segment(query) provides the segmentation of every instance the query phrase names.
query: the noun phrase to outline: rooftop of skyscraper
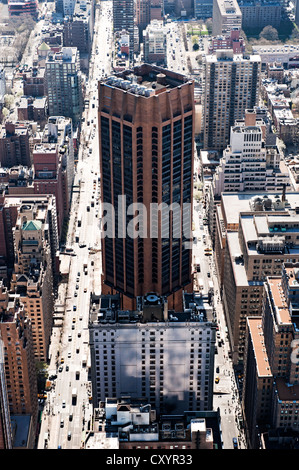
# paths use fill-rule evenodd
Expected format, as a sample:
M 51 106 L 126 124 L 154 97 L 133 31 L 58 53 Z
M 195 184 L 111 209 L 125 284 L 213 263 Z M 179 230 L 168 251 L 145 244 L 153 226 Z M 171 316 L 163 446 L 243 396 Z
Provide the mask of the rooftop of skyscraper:
M 251 55 L 239 53 L 234 53 L 233 49 L 218 49 L 220 50 L 216 50 L 213 54 L 206 55 L 205 58 L 206 62 L 209 63 L 224 61 L 239 62 L 245 61 L 254 62 L 261 62 L 261 57 L 257 54 L 253 54 Z
M 143 64 L 140 66 L 134 67 L 133 69 L 129 69 L 109 77 L 101 82 L 109 86 L 120 88 L 129 93 L 140 95 L 145 97 L 152 96 L 168 89 L 175 88 L 188 82 L 190 80 L 185 76 L 154 65 Z
M 121 310 L 120 305 L 120 298 L 118 294 L 114 295 L 91 295 L 90 321 L 95 324 L 119 323 L 126 324 L 132 323 L 165 322 L 184 322 L 188 321 L 195 322 L 212 322 L 212 308 L 208 300 L 208 296 L 193 293 L 191 294 L 184 293 L 184 309 L 180 312 L 176 312 L 168 310 L 167 301 L 162 297 L 154 293 L 148 293 L 146 296 L 137 298 L 137 310 Z

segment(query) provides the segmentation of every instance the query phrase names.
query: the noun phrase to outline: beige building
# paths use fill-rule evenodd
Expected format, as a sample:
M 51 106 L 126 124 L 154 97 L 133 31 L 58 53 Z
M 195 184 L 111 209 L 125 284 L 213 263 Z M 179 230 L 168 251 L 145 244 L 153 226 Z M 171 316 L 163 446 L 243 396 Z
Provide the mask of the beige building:
M 222 35 L 220 34 L 230 33 L 231 30 L 236 28 L 241 30 L 242 24 L 242 14 L 237 0 L 213 0 L 213 28 L 212 30 L 213 36 Z
M 247 336 L 244 360 L 244 369 L 245 375 L 242 402 L 242 406 L 248 443 L 250 448 L 257 448 L 267 441 L 261 438 L 264 433 L 268 434 L 269 430 L 276 432 L 283 431 L 284 438 L 288 438 L 298 432 L 299 426 L 299 376 L 298 347 L 299 333 L 298 324 L 299 278 L 299 263 L 285 263 L 279 276 L 269 276 L 264 285 L 261 317 L 247 317 Z
M 242 409 L 245 420 L 247 441 L 249 448 L 254 448 L 258 447 L 258 433 L 256 432 L 258 424 L 270 422 L 271 404 L 273 381 L 274 380 L 269 363 L 268 356 L 265 347 L 265 339 L 262 333 L 262 317 L 247 317 L 247 339 L 245 357 L 246 370 L 243 387 L 243 392 Z
M 251 190 L 268 192 L 278 190 L 282 191 L 283 187 L 290 187 L 289 175 L 287 167 L 276 146 L 270 147 L 265 146 L 266 128 L 265 122 L 257 120 L 257 114 L 255 110 L 245 110 L 245 120 L 237 121 L 235 125 L 231 127 L 230 138 L 230 143 L 223 152 L 223 156 L 217 169 L 213 180 L 215 196 L 220 196 L 222 192 L 253 191 Z
M 285 196 L 273 193 L 266 196 L 247 193 L 223 193 L 221 199 L 220 207 L 216 212 L 216 225 L 215 242 L 216 264 L 218 273 L 223 281 L 221 288 L 225 313 L 234 363 L 243 362 L 244 345 L 247 316 L 256 316 L 261 315 L 261 302 L 264 282 L 267 276 L 280 274 L 283 261 L 299 261 L 298 244 L 299 229 L 297 227 L 299 219 L 296 210 L 298 203 L 298 193 L 289 193 Z

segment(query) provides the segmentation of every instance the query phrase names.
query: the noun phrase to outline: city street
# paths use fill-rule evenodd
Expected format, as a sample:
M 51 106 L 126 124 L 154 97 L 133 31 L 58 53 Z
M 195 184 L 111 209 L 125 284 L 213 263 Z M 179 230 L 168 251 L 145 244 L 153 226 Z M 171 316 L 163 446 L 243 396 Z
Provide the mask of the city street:
M 101 284 L 100 221 L 100 182 L 97 121 L 98 80 L 111 73 L 112 20 L 111 15 L 112 1 L 101 2 L 101 10 L 96 8 L 95 30 L 93 47 L 90 63 L 90 70 L 85 99 L 85 107 L 82 118 L 81 140 L 74 182 L 74 190 L 66 245 L 68 252 L 64 255 L 70 262 L 69 279 L 67 284 L 60 284 L 56 306 L 57 318 L 63 317 L 62 326 L 54 326 L 51 340 L 49 369 L 54 377 L 52 390 L 48 391 L 42 417 L 38 448 L 61 448 L 78 449 L 83 447 L 86 435 L 90 428 L 92 416 L 91 387 L 88 376 L 89 350 L 88 324 L 90 292 L 100 293 Z M 200 271 L 196 275 L 201 283 L 203 294 L 212 289 L 214 293 L 213 300 L 218 325 L 217 340 L 223 339 L 223 345 L 219 347 L 215 359 L 215 376 L 219 377 L 219 383 L 214 383 L 214 409 L 220 408 L 222 438 L 224 448 L 233 448 L 232 438 L 240 435 L 236 421 L 239 410 L 235 381 L 231 362 L 228 356 L 229 347 L 225 332 L 226 328 L 220 298 L 213 257 L 205 255 L 205 250 L 211 246 L 209 234 L 203 219 L 203 208 L 201 202 L 194 201 L 194 235 L 195 239 L 193 253 L 194 266 L 200 259 Z M 170 23 L 170 34 L 170 45 L 175 43 L 175 60 L 172 59 L 172 46 L 168 47 L 170 67 L 183 74 L 186 67 L 186 52 L 178 33 L 180 29 L 176 23 Z M 198 172 L 196 155 L 194 173 Z M 238 447 L 244 447 L 240 438 Z M 179 38 L 178 44 L 175 38 Z
M 102 2 L 102 12 L 96 9 L 94 52 L 100 44 L 99 52 L 93 54 L 95 59 L 91 64 L 91 72 L 89 77 L 88 94 L 90 102 L 83 114 L 84 121 L 81 136 L 81 142 L 77 167 L 74 182 L 74 190 L 70 215 L 68 236 L 66 246 L 72 249 L 71 253 L 64 255 L 70 259 L 69 281 L 67 285 L 61 284 L 57 302 L 57 310 L 62 304 L 64 312 L 62 328 L 53 327 L 50 352 L 51 360 L 49 368 L 57 377 L 54 381 L 54 387 L 48 392 L 42 419 L 38 448 L 45 448 L 45 435 L 47 439 L 47 448 L 68 448 L 75 449 L 82 448 L 92 417 L 91 386 L 88 380 L 89 350 L 88 321 L 90 292 L 100 292 L 101 270 L 99 215 L 100 202 L 99 163 L 97 125 L 97 74 L 104 69 L 105 74 L 110 74 L 110 61 L 105 58 L 110 47 L 111 29 L 106 29 L 108 13 L 111 6 L 111 2 Z M 78 227 L 78 218 L 81 218 L 81 227 Z M 87 135 L 88 145 L 83 145 Z M 76 389 L 76 401 L 74 401 L 74 389 Z M 75 241 L 78 233 L 79 239 Z

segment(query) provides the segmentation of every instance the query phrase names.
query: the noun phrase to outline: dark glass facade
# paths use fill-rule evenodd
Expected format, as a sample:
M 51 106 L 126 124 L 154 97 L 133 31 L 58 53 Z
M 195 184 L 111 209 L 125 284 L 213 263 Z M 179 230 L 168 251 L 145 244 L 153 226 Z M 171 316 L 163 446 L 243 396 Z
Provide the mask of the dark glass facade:
M 127 93 L 119 88 L 103 84 L 99 94 L 100 124 L 99 128 L 102 189 L 102 201 L 113 204 L 115 216 L 115 238 L 103 238 L 103 283 L 131 299 L 153 292 L 173 298 L 175 292 L 192 284 L 191 265 L 192 250 L 184 243 L 192 241 L 191 232 L 191 217 L 187 221 L 184 216 L 184 205 L 188 204 L 192 207 L 193 176 L 194 122 L 194 84 L 189 82 L 179 87 L 169 87 L 170 95 L 161 92 L 153 96 L 145 97 Z M 143 217 L 136 218 L 141 212 L 128 213 L 128 208 L 134 203 L 143 207 L 147 216 L 146 225 Z M 132 227 L 132 219 L 139 235 L 135 238 L 127 234 Z M 167 103 L 171 95 L 172 103 L 171 110 Z M 158 226 L 158 221 L 164 221 L 164 216 L 167 223 Z M 141 78 L 142 70 L 135 74 Z M 157 210 L 151 211 L 155 204 Z M 145 76 L 148 78 L 153 70 Z M 189 207 L 190 216 L 193 210 Z M 106 292 L 113 292 L 107 288 Z

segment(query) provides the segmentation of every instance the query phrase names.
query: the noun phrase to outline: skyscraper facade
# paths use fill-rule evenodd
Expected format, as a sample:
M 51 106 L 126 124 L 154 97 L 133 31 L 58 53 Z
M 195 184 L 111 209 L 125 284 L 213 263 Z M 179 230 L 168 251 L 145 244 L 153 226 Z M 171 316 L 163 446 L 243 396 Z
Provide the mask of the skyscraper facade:
M 122 219 L 116 216 L 114 221 L 115 236 L 103 236 L 103 293 L 112 293 L 114 289 L 133 300 L 137 296 L 153 291 L 168 298 L 170 308 L 181 307 L 181 291 L 192 287 L 191 264 L 192 250 L 189 249 L 193 191 L 194 111 L 193 82 L 183 76 L 158 67 L 144 64 L 118 76 L 110 77 L 99 84 L 99 130 L 100 164 L 102 179 L 102 202 L 113 206 L 115 215 L 124 214 Z M 144 211 L 138 222 L 143 235 L 136 237 L 131 237 L 125 229 L 133 222 L 128 210 L 133 202 L 141 204 Z M 161 228 L 161 218 L 166 215 L 167 223 Z M 162 204 L 165 212 L 154 211 Z M 168 211 L 173 203 L 177 213 Z M 111 223 L 106 213 L 106 227 Z
M 114 33 L 119 32 L 123 30 L 127 31 L 129 33 L 130 43 L 129 48 L 130 46 L 130 57 L 133 58 L 134 46 L 134 0 L 113 0 L 113 27 Z
M 195 17 L 199 19 L 203 19 L 212 18 L 213 14 L 213 0 L 195 0 L 194 3 L 194 13 Z
M 260 78 L 261 63 L 260 56 L 256 55 L 246 56 L 242 54 L 234 54 L 232 49 L 228 50 L 218 50 L 214 53 L 205 57 L 204 64 L 205 85 L 204 96 L 203 119 L 203 144 L 205 149 L 223 150 L 229 142 L 230 128 L 235 124 L 235 120 L 244 118 L 245 110 L 253 108 L 258 103 L 258 97 Z
M 60 52 L 55 53 L 49 53 L 46 62 L 45 71 L 47 95 L 48 95 L 49 111 L 49 116 L 63 116 L 70 117 L 76 123 L 80 120 L 83 105 L 82 88 L 79 51 L 76 47 L 63 47 Z

